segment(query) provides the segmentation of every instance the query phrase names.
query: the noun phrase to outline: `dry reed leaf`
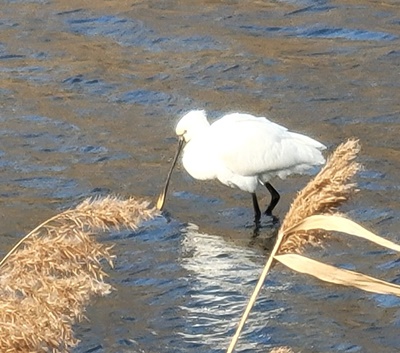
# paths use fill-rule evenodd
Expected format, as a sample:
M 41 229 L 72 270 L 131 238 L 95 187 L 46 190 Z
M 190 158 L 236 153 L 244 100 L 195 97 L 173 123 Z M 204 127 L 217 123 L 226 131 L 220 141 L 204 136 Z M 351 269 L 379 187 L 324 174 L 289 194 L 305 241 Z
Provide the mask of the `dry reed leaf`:
M 356 272 L 335 267 L 306 257 L 298 254 L 284 254 L 275 256 L 275 259 L 291 269 L 301 273 L 306 273 L 326 282 L 355 287 L 372 293 L 387 294 L 400 296 L 400 286 L 387 282 Z
M 395 251 L 400 252 L 400 246 L 369 231 L 352 220 L 336 215 L 315 215 L 306 218 L 293 227 L 286 230 L 286 234 L 288 237 L 292 233 L 300 231 L 306 231 L 318 229 L 321 229 L 325 231 L 334 231 L 352 235 L 368 240 L 377 244 Z
M 84 201 L 75 208 L 63 212 L 42 223 L 20 241 L 6 256 L 0 264 L 0 351 L 9 353 L 26 352 L 67 352 L 79 342 L 73 335 L 72 325 L 84 318 L 84 309 L 94 295 L 105 295 L 111 292 L 111 286 L 103 281 L 106 274 L 102 268 L 102 263 L 105 259 L 111 264 L 114 257 L 110 252 L 111 248 L 96 241 L 93 234 L 113 228 L 125 228 L 136 229 L 139 223 L 156 215 L 158 211 L 148 208 L 149 203 L 138 201 L 132 198 L 125 200 L 111 196 L 103 198 L 89 199 Z
M 299 255 L 290 254 L 284 255 L 275 255 L 274 258 L 288 267 L 296 271 L 309 274 L 324 281 L 332 283 L 355 287 L 366 291 L 384 294 L 388 294 L 400 296 L 400 286 L 355 272 L 337 268 Z M 325 231 L 334 231 L 359 237 L 395 251 L 400 252 L 400 246 L 369 231 L 355 222 L 341 216 L 335 215 L 315 215 L 306 218 L 293 227 L 286 230 L 286 236 L 290 236 L 291 233 L 313 230 L 314 229 L 321 229 Z

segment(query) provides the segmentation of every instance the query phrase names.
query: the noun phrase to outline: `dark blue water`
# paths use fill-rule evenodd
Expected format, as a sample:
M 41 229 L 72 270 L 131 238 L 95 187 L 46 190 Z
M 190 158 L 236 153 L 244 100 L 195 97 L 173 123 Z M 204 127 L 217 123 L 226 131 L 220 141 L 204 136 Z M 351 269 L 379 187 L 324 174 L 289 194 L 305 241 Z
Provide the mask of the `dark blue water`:
M 225 112 L 240 111 L 269 116 L 274 121 L 324 142 L 331 150 L 349 137 L 359 137 L 362 147 L 359 159 L 364 167 L 357 180 L 360 192 L 341 210 L 374 232 L 399 243 L 400 213 L 398 171 L 400 167 L 400 87 L 399 82 L 400 8 L 396 1 L 280 1 L 243 3 L 162 1 L 134 2 L 3 1 L 0 16 L 0 211 L 3 241 L 0 251 L 3 255 L 18 239 L 43 220 L 89 196 L 113 193 L 156 200 L 175 150 L 174 126 L 182 113 L 190 109 L 206 109 L 213 120 Z M 101 239 L 115 245 L 116 267 L 108 270 L 110 283 L 117 289 L 108 297 L 96 299 L 86 312 L 90 321 L 77 325 L 76 332 L 81 341 L 75 352 L 225 352 L 268 254 L 274 230 L 266 219 L 259 237 L 253 237 L 250 195 L 212 183 L 195 182 L 180 166 L 174 174 L 167 203 L 168 217 L 149 221 L 136 232 L 115 232 Z M 395 352 L 400 350 L 399 327 L 399 299 L 321 283 L 277 265 L 272 271 L 240 339 L 237 352 L 267 352 L 278 346 L 291 346 L 295 352 Z M 308 256 L 400 284 L 398 254 L 337 234 L 320 249 L 307 249 Z M 282 220 L 292 200 L 311 175 L 273 182 L 283 196 L 275 212 Z M 268 203 L 268 194 L 260 192 L 262 205 Z

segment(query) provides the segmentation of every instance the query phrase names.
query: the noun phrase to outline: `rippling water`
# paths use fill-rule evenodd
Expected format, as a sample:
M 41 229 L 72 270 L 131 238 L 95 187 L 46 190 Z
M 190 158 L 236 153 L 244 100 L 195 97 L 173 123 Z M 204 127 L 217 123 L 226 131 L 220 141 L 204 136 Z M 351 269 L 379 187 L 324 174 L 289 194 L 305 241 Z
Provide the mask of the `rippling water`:
M 3 240 L 0 250 L 3 255 L 17 239 L 44 219 L 90 195 L 115 193 L 156 199 L 175 149 L 174 124 L 185 110 L 207 108 L 212 119 L 228 111 L 242 111 L 260 115 L 268 114 L 277 122 L 324 142 L 331 149 L 349 137 L 359 138 L 363 148 L 359 158 L 365 167 L 358 177 L 360 192 L 344 209 L 352 218 L 399 244 L 400 188 L 397 175 L 400 165 L 400 5 L 397 0 L 373 1 L 294 0 L 243 2 L 200 1 L 115 1 L 5 0 L 0 6 L 0 216 Z M 181 169 L 174 174 L 167 206 L 169 218 L 146 222 L 137 233 L 115 233 L 102 240 L 115 244 L 116 268 L 108 272 L 116 290 L 110 297 L 98 299 L 88 310 L 89 321 L 76 326 L 81 343 L 75 352 L 224 352 L 265 260 L 271 230 L 267 223 L 258 238 L 252 237 L 250 196 L 214 183 L 195 182 Z M 399 299 L 325 284 L 275 266 L 237 346 L 240 352 L 267 352 L 271 347 L 287 345 L 304 352 L 392 352 L 400 350 L 399 327 Z M 393 253 L 346 237 L 330 241 L 325 249 L 309 250 L 310 256 L 396 283 L 400 282 L 398 257 Z M 276 213 L 282 218 L 296 192 L 308 181 L 309 175 L 273 183 L 283 194 Z

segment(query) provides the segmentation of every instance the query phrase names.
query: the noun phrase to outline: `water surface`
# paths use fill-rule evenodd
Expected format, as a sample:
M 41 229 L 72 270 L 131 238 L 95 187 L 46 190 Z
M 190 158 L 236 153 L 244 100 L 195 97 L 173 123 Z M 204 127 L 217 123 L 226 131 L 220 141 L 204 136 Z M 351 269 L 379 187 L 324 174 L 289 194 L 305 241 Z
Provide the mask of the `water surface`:
M 225 112 L 240 111 L 262 116 L 268 114 L 272 120 L 324 142 L 331 150 L 351 136 L 359 138 L 363 148 L 359 158 L 365 168 L 358 178 L 360 193 L 343 208 L 350 217 L 389 239 L 400 244 L 400 188 L 398 178 L 400 151 L 400 4 L 396 1 L 317 1 L 299 0 L 252 2 L 191 1 L 112 1 L 6 0 L 0 7 L 0 214 L 3 254 L 22 236 L 41 221 L 91 195 L 114 193 L 156 199 L 175 151 L 174 124 L 187 109 L 205 108 L 213 119 Z M 268 238 L 273 232 L 266 223 L 258 239 L 252 237 L 250 196 L 214 183 L 195 182 L 180 168 L 174 174 L 167 206 L 169 218 L 146 222 L 137 233 L 123 232 L 109 235 L 103 241 L 115 243 L 116 268 L 108 272 L 116 291 L 107 298 L 99 298 L 88 310 L 89 321 L 76 326 L 81 343 L 75 352 L 224 352 L 267 256 Z M 291 272 L 278 264 L 269 277 L 238 346 L 238 352 L 264 352 L 275 346 L 287 345 L 304 352 L 392 352 L 400 350 L 398 298 L 368 294 L 357 290 L 328 285 Z M 398 256 L 369 244 L 345 238 L 329 242 L 326 248 L 307 251 L 310 256 L 396 283 L 400 282 Z M 310 178 L 305 176 L 272 183 L 283 195 L 275 213 L 282 218 L 296 193 Z M 268 193 L 260 191 L 263 205 L 268 202 Z

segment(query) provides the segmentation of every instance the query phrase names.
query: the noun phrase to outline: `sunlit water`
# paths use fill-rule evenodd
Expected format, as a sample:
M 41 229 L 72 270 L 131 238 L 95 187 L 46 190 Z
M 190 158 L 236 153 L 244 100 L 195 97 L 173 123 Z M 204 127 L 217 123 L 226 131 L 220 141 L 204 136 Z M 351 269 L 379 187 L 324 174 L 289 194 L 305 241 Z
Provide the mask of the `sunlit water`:
M 242 111 L 260 115 L 269 114 L 272 120 L 322 141 L 331 149 L 351 136 L 359 138 L 363 148 L 359 158 L 364 167 L 358 178 L 360 193 L 343 208 L 353 219 L 400 244 L 400 188 L 398 178 L 400 163 L 400 3 L 396 1 L 310 1 L 306 0 L 251 2 L 187 1 L 69 1 L 2 1 L 0 15 L 0 212 L 3 254 L 24 234 L 41 221 L 91 195 L 115 193 L 156 199 L 175 149 L 174 124 L 185 110 L 204 107 L 214 119 L 223 112 Z M 144 223 L 138 232 L 113 233 L 101 240 L 115 244 L 116 268 L 107 270 L 115 290 L 109 297 L 97 299 L 88 310 L 89 321 L 75 327 L 81 342 L 75 352 L 224 352 L 266 259 L 272 229 L 267 219 L 258 238 L 253 238 L 251 199 L 245 194 L 217 184 L 194 182 L 182 169 L 175 171 L 167 204 L 168 216 Z M 266 352 L 272 347 L 286 345 L 303 352 L 399 352 L 400 299 L 329 285 L 291 272 L 278 264 L 271 273 L 238 343 L 239 352 Z M 310 256 L 399 284 L 399 256 L 369 244 L 347 238 L 335 238 L 322 249 L 307 250 Z M 283 194 L 276 213 L 282 218 L 295 194 L 310 178 L 306 175 L 272 183 Z M 268 193 L 260 191 L 264 205 L 268 200 Z

